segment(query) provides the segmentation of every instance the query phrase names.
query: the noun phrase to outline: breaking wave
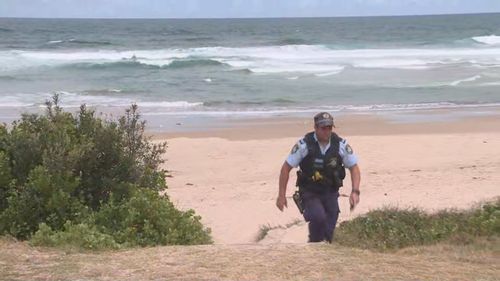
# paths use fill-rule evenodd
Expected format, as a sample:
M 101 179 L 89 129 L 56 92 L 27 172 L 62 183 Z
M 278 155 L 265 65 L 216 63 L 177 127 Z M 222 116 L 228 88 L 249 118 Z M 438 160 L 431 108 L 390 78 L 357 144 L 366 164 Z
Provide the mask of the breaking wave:
M 270 74 L 295 72 L 316 74 L 320 76 L 329 76 L 343 71 L 346 67 L 359 68 L 405 69 L 414 70 L 443 67 L 457 65 L 470 65 L 476 67 L 495 67 L 500 66 L 499 54 L 500 48 L 494 47 L 487 48 L 427 49 L 347 49 L 343 50 L 331 49 L 322 45 L 285 45 L 283 46 L 244 47 L 239 48 L 213 47 L 178 49 L 122 51 L 77 51 L 73 52 L 13 51 L 0 51 L 0 63 L 9 68 L 17 68 L 43 66 L 54 67 L 64 66 L 82 68 L 121 67 L 156 67 L 176 69 L 194 67 L 219 66 L 227 66 L 234 70 L 245 70 L 251 73 Z
M 95 46 L 106 46 L 113 45 L 111 42 L 107 41 L 95 41 L 89 40 L 73 39 L 69 39 L 67 40 L 52 40 L 47 42 L 46 44 L 51 45 L 82 45 L 82 47 Z
M 480 43 L 488 45 L 500 45 L 500 36 L 492 35 L 488 35 L 490 36 L 480 36 L 472 37 L 473 40 Z

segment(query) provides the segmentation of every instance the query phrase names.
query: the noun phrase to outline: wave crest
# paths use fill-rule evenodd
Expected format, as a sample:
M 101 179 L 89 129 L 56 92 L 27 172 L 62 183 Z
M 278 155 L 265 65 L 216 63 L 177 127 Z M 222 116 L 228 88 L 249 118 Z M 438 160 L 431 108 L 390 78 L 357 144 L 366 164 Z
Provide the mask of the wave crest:
M 8 69 L 42 66 L 57 67 L 63 65 L 74 65 L 85 68 L 119 67 L 168 68 L 176 69 L 181 68 L 215 66 L 229 66 L 232 70 L 263 74 L 288 73 L 292 72 L 314 74 L 320 77 L 336 74 L 349 67 L 358 68 L 408 69 L 414 70 L 443 67 L 460 64 L 482 67 L 495 67 L 500 66 L 500 60 L 497 59 L 500 48 L 496 47 L 487 48 L 433 49 L 347 49 L 343 50 L 331 49 L 322 45 L 286 45 L 280 46 L 245 47 L 234 48 L 224 47 L 213 47 L 178 49 L 122 51 L 87 51 L 65 52 L 0 51 L 0 65 L 4 65 Z M 496 35 L 491 41 L 500 40 Z
M 136 68 L 155 69 L 160 68 L 160 66 L 154 65 L 146 64 L 136 61 L 119 61 L 118 62 L 114 62 L 92 63 L 86 63 L 86 62 L 71 64 L 66 64 L 61 67 L 69 69 L 75 68 L 76 69 L 90 69 L 88 70 L 97 69 L 125 69 Z
M 472 37 L 473 40 L 480 43 L 488 45 L 500 45 L 500 36 L 493 35 L 489 35 L 487 36 L 480 36 Z
M 94 46 L 102 46 L 113 45 L 111 42 L 107 41 L 96 41 L 88 40 L 74 39 L 71 39 L 67 40 L 52 40 L 47 42 L 46 44 L 53 45 L 68 44 L 89 46 L 87 45 Z
M 191 67 L 210 66 L 215 66 L 224 65 L 224 64 L 216 60 L 206 59 L 189 59 L 187 60 L 175 60 L 168 64 L 167 67 L 170 68 L 187 68 Z
M 476 80 L 481 78 L 481 75 L 477 75 L 470 77 L 454 81 L 449 84 L 451 86 L 457 86 L 462 83 L 467 82 L 472 82 Z

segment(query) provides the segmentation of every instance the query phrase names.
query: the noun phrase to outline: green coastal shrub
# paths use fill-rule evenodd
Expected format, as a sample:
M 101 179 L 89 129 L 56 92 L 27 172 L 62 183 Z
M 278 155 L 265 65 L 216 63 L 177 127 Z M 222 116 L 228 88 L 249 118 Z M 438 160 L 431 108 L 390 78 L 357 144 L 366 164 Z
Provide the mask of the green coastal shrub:
M 162 245 L 183 245 L 206 244 L 212 243 L 209 229 L 204 228 L 200 221 L 200 217 L 195 215 L 192 210 L 184 212 L 176 209 L 166 196 L 150 190 L 136 190 L 129 200 L 117 201 L 113 200 L 102 206 L 98 212 L 86 217 L 85 221 L 77 223 L 68 220 L 61 229 L 57 230 L 45 223 L 40 224 L 37 231 L 30 239 L 31 244 L 37 246 L 55 246 L 67 248 L 100 249 L 117 249 L 125 247 Z
M 6 208 L 7 204 L 7 199 L 9 196 L 10 186 L 13 180 L 11 170 L 10 164 L 10 160 L 8 156 L 5 151 L 0 151 L 0 212 Z M 0 135 L 1 133 L 2 127 L 0 127 Z
M 136 105 L 132 105 L 117 121 L 101 119 L 83 104 L 77 114 L 66 113 L 59 105 L 59 99 L 56 94 L 47 105 L 45 114 L 26 114 L 9 126 L 0 125 L 0 234 L 8 234 L 20 239 L 30 239 L 35 232 L 37 241 L 65 241 L 65 235 L 86 235 L 90 233 L 110 236 L 117 244 L 138 245 L 210 243 L 209 230 L 203 228 L 198 217 L 192 211 L 184 212 L 175 209 L 167 197 L 157 195 L 167 188 L 165 180 L 166 171 L 161 169 L 162 155 L 166 150 L 166 143 L 153 143 L 150 138 L 145 136 L 145 122 L 140 120 Z M 89 231 L 83 231 L 86 226 Z
M 32 237 L 29 244 L 36 246 L 49 246 L 54 247 L 84 249 L 90 250 L 119 249 L 123 247 L 120 244 L 116 242 L 112 236 L 98 231 L 95 225 L 84 223 L 75 224 L 68 220 L 64 225 L 64 228 L 60 231 L 54 231 L 51 227 L 44 223 L 41 223 L 37 232 Z
M 79 221 L 88 214 L 88 208 L 76 197 L 71 195 L 79 184 L 78 177 L 74 177 L 69 174 L 64 175 L 52 174 L 43 166 L 36 166 L 30 173 L 24 186 L 15 186 L 7 200 L 9 206 L 0 214 L 0 229 L 20 239 L 26 239 L 37 230 L 39 224 L 44 222 L 54 229 L 61 229 L 66 221 Z
M 133 246 L 150 246 L 159 244 L 164 245 L 172 245 L 176 244 L 181 245 L 206 244 L 213 243 L 210 234 L 210 230 L 204 228 L 200 221 L 201 217 L 195 215 L 193 210 L 189 210 L 185 212 L 177 210 L 166 196 L 161 196 L 156 192 L 146 190 L 144 191 L 136 191 L 128 201 L 118 204 L 111 202 L 103 206 L 95 216 L 95 223 L 103 232 L 113 236 L 118 243 Z
M 455 243 L 466 243 L 477 237 L 500 236 L 500 198 L 496 201 L 488 203 L 479 208 L 465 211 L 443 211 L 433 214 L 428 214 L 418 209 L 400 210 L 393 208 L 388 208 L 380 210 L 375 210 L 349 221 L 342 222 L 337 229 L 335 235 L 335 241 L 343 245 L 370 249 L 383 250 L 397 249 L 412 246 L 427 245 L 442 241 L 449 241 Z

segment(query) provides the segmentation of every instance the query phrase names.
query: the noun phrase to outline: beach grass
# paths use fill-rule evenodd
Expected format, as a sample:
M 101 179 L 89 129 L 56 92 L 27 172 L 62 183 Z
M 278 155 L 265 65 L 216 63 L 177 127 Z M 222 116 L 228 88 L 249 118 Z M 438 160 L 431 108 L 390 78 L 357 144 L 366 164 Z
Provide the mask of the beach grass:
M 285 225 L 280 225 L 272 226 L 269 224 L 261 225 L 258 232 L 255 242 L 258 242 L 263 240 L 268 235 L 270 231 L 277 229 L 287 229 L 293 226 L 302 224 L 304 222 L 300 219 L 296 219 Z
M 0 275 L 2 280 L 243 280 L 497 280 L 500 273 L 500 239 L 477 239 L 466 245 L 453 245 L 445 242 L 427 246 L 409 247 L 399 250 L 382 252 L 322 243 L 274 244 L 267 245 L 257 244 L 179 246 L 163 246 L 118 250 L 96 251 L 72 251 L 43 247 L 31 247 L 28 243 L 5 237 L 0 239 Z
M 407 247 L 427 245 L 443 242 L 466 245 L 479 238 L 500 237 L 500 198 L 493 201 L 484 203 L 478 207 L 460 211 L 456 210 L 443 210 L 436 213 L 427 213 L 416 208 L 400 210 L 396 208 L 387 208 L 371 211 L 352 220 L 342 222 L 337 229 L 335 235 L 335 241 L 341 245 L 382 251 L 399 249 Z

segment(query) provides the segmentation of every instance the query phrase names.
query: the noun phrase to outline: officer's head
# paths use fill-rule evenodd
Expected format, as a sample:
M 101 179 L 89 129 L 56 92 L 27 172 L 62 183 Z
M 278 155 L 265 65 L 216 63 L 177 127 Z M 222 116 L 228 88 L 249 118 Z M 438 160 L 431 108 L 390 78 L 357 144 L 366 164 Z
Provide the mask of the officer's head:
M 317 137 L 319 141 L 323 141 L 326 142 L 330 139 L 332 131 L 334 124 L 332 115 L 326 112 L 320 112 L 314 116 L 314 126 L 316 134 Z

